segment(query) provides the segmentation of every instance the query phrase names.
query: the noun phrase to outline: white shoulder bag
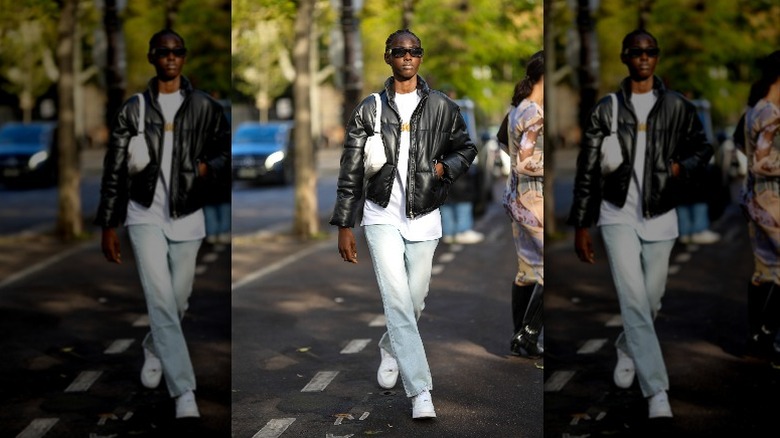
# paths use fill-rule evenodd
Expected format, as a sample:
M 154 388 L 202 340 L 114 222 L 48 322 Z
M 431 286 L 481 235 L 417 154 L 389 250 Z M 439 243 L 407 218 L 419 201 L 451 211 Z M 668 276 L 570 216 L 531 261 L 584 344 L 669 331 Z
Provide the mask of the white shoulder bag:
M 603 139 L 601 146 L 601 163 L 602 175 L 609 174 L 618 168 L 623 163 L 623 157 L 617 132 L 618 110 L 618 101 L 616 96 L 613 92 L 610 96 L 612 103 L 612 112 L 611 129 L 610 134 Z
M 380 97 L 378 93 L 372 93 L 376 102 L 376 108 L 373 131 L 373 134 L 367 138 L 364 147 L 364 159 L 365 177 L 370 178 L 382 168 L 387 161 L 384 145 L 381 134 L 381 121 L 382 105 Z
M 139 112 L 138 119 L 137 134 L 131 138 L 128 145 L 127 154 L 128 171 L 130 175 L 136 174 L 145 168 L 150 162 L 149 150 L 144 135 L 145 121 L 145 100 L 141 92 L 136 94 L 139 100 Z

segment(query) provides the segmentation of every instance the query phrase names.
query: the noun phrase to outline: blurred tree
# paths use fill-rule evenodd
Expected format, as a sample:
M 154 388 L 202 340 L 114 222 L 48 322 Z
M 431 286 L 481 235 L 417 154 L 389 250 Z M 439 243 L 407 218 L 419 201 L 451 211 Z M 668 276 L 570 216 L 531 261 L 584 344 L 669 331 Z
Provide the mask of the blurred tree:
M 24 122 L 32 121 L 32 113 L 38 98 L 48 91 L 56 79 L 53 49 L 57 36 L 57 6 L 54 2 L 39 0 L 26 0 L 22 1 L 2 0 L 0 4 L 0 11 L 15 11 L 14 14 L 3 13 L 0 22 L 0 74 L 6 81 L 2 83 L 6 91 L 18 96 Z

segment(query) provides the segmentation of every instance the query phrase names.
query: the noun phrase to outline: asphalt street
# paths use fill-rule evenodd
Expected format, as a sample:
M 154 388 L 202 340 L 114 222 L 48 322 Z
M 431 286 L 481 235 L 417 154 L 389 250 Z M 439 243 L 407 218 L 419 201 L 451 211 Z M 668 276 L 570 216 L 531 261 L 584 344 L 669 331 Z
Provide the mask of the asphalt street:
M 391 390 L 382 390 L 375 381 L 379 357 L 377 343 L 385 329 L 381 303 L 365 241 L 359 226 L 355 230 L 358 246 L 359 264 L 343 263 L 337 251 L 334 229 L 322 240 L 305 245 L 283 234 L 234 237 L 233 256 L 233 433 L 235 437 L 341 437 L 371 435 L 399 437 L 541 437 L 543 410 L 542 391 L 544 360 L 531 360 L 508 355 L 511 332 L 510 288 L 517 264 L 508 220 L 500 206 L 494 203 L 476 225 L 488 238 L 477 245 L 439 245 L 436 251 L 431 289 L 419 324 L 432 372 L 437 419 L 422 421 L 411 419 L 411 404 L 400 383 Z
M 592 265 L 581 263 L 573 252 L 573 229 L 563 227 L 564 236 L 559 240 L 546 242 L 545 322 L 546 326 L 545 409 L 544 435 L 548 437 L 735 436 L 774 436 L 780 384 L 780 371 L 771 367 L 767 360 L 752 355 L 747 351 L 746 292 L 752 268 L 752 255 L 748 241 L 746 223 L 737 205 L 733 202 L 713 225 L 714 230 L 721 233 L 722 239 L 714 245 L 676 245 L 671 256 L 669 281 L 656 326 L 670 379 L 669 397 L 674 416 L 671 420 L 647 420 L 647 405 L 636 382 L 630 389 L 620 389 L 611 380 L 616 358 L 614 343 L 622 328 L 618 305 L 598 231 L 594 227 L 597 263 Z M 569 208 L 574 151 L 563 151 L 556 160 L 560 165 L 556 187 L 557 217 L 562 220 Z

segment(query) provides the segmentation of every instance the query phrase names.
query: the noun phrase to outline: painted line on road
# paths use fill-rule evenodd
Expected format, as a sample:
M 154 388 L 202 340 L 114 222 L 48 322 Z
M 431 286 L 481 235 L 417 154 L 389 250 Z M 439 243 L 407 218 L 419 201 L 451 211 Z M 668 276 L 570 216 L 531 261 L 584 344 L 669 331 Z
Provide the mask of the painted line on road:
M 594 353 L 598 351 L 605 345 L 608 340 L 605 338 L 598 339 L 591 339 L 587 340 L 583 346 L 576 352 L 579 354 L 590 354 Z
M 442 263 L 448 263 L 454 260 L 455 258 L 455 254 L 451 252 L 444 252 L 439 258 L 439 262 Z
M 369 327 L 382 327 L 386 326 L 386 318 L 384 314 L 380 314 L 373 318 L 369 323 Z
M 555 371 L 549 379 L 545 382 L 544 387 L 544 392 L 556 392 L 561 390 L 571 379 L 575 375 L 575 371 Z
M 137 320 L 133 322 L 132 326 L 135 327 L 149 327 L 150 324 L 148 315 L 141 315 Z
M 620 314 L 616 314 L 618 315 L 615 315 L 606 322 L 605 325 L 607 327 L 622 327 L 622 318 Z
M 692 256 L 692 254 L 688 252 L 681 252 L 673 260 L 677 263 L 685 263 L 691 260 Z
M 431 273 L 431 275 L 438 275 L 442 273 L 444 271 L 445 267 L 444 265 L 437 265 L 439 264 L 432 266 Z
M 219 255 L 215 252 L 211 252 L 206 254 L 202 257 L 202 261 L 205 263 L 212 263 L 217 260 Z
M 297 419 L 295 418 L 283 418 L 279 419 L 273 419 L 268 422 L 262 429 L 255 434 L 252 438 L 278 438 L 281 434 L 285 432 L 290 425 Z
M 672 264 L 674 265 L 670 265 L 668 269 L 668 275 L 674 275 L 680 272 L 681 268 L 681 266 L 676 264 Z
M 31 421 L 31 423 L 21 432 L 15 438 L 39 438 L 44 436 L 59 420 L 59 418 L 38 418 Z
M 195 273 L 196 275 L 200 275 L 204 274 L 207 270 L 207 266 L 205 265 L 197 265 L 195 269 Z
M 245 276 L 232 284 L 231 289 L 234 291 L 252 282 L 259 280 L 268 275 L 283 268 L 292 263 L 298 261 L 302 258 L 319 251 L 332 246 L 334 242 L 327 240 L 315 245 L 311 246 L 284 258 L 263 268 L 253 272 Z
M 65 390 L 65 392 L 86 392 L 95 382 L 102 375 L 102 371 L 82 371 L 76 378 Z
M 365 349 L 371 341 L 371 339 L 353 339 L 341 350 L 340 354 L 355 354 Z
M 135 339 L 118 339 L 113 341 L 111 345 L 104 351 L 104 354 L 118 354 L 122 353 L 128 349 L 133 343 Z
M 300 392 L 322 392 L 332 381 L 339 373 L 338 371 L 319 371 L 311 380 Z
M 93 246 L 97 247 L 97 241 L 89 241 L 61 252 L 38 263 L 9 276 L 2 281 L 0 281 L 0 289 L 4 288 L 10 285 L 42 270 L 68 257 L 85 249 Z

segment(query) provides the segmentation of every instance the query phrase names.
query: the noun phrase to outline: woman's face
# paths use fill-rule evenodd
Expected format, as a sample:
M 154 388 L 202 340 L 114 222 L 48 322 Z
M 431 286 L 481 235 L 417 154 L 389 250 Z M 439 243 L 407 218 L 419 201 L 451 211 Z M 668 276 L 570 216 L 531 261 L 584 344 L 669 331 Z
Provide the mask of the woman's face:
M 387 64 L 391 66 L 394 78 L 398 80 L 408 80 L 416 77 L 418 71 L 422 60 L 422 51 L 408 49 L 422 49 L 419 41 L 415 38 L 407 34 L 402 34 L 393 39 L 389 47 L 389 51 L 385 53 L 384 57 Z

